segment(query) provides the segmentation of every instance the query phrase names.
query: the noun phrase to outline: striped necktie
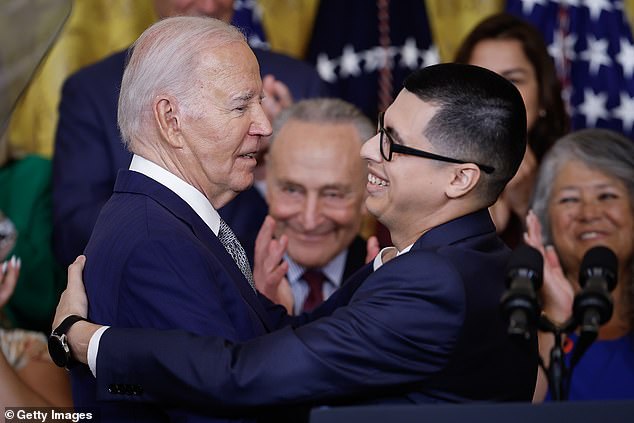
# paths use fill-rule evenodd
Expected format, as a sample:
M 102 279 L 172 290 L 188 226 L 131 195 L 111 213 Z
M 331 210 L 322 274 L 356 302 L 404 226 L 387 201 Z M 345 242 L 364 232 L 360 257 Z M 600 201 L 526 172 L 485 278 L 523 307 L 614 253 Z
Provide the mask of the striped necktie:
M 253 290 L 257 292 L 248 260 L 245 251 L 237 238 L 231 229 L 222 218 L 220 220 L 220 225 L 218 237 L 221 242 L 251 286 Z

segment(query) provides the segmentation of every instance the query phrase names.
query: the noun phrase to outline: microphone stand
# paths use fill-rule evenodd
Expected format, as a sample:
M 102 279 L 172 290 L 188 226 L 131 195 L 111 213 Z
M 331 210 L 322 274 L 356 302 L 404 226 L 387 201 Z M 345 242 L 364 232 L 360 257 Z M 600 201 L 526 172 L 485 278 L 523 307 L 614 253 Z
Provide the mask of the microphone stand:
M 572 371 L 576 363 L 572 363 L 569 368 L 564 359 L 565 354 L 562 347 L 563 335 L 573 333 L 579 324 L 573 315 L 562 327 L 554 325 L 543 313 L 538 320 L 538 329 L 544 332 L 549 332 L 553 334 L 555 342 L 550 352 L 550 362 L 547 368 L 540 356 L 539 363 L 547 376 L 550 394 L 553 401 L 568 401 L 570 381 L 572 376 Z M 576 356 L 576 362 L 581 356 L 589 345 L 586 345 L 579 355 Z M 580 347 L 577 344 L 575 348 Z
M 547 376 L 549 388 L 553 401 L 563 401 L 567 399 L 567 391 L 564 382 L 568 374 L 568 370 L 564 360 L 564 353 L 562 347 L 562 341 L 563 329 L 555 325 L 542 313 L 538 321 L 538 329 L 545 332 L 549 332 L 553 334 L 555 342 L 550 352 L 550 362 L 548 367 L 546 367 L 540 355 L 539 363 Z

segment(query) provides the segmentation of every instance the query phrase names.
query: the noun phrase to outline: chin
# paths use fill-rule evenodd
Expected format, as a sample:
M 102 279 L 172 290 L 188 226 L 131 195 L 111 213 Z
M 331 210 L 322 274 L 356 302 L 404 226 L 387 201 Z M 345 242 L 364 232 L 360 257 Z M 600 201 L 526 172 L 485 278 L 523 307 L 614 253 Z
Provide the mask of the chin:
M 318 246 L 313 246 L 315 245 L 302 248 L 296 248 L 294 252 L 290 247 L 288 252 L 289 256 L 298 264 L 306 268 L 313 268 L 322 267 L 326 265 L 331 260 L 323 254 L 317 255 L 313 254 L 315 250 L 320 251 L 324 251 Z
M 254 182 L 254 178 L 252 174 L 251 174 L 247 177 L 246 177 L 239 181 L 234 181 L 236 182 L 232 183 L 231 188 L 233 191 L 240 192 L 248 190 L 253 184 Z

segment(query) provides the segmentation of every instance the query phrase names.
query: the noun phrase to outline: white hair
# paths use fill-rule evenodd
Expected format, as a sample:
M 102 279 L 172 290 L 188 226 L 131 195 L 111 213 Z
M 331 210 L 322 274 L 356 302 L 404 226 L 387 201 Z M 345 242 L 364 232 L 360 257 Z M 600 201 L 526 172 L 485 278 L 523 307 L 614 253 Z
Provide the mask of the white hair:
M 195 104 L 201 92 L 196 76 L 204 57 L 210 50 L 238 42 L 246 43 L 244 35 L 236 28 L 217 19 L 206 17 L 181 17 L 164 18 L 147 29 L 132 46 L 131 53 L 122 80 L 118 109 L 118 123 L 124 144 L 130 149 L 132 140 L 138 138 L 152 115 L 152 104 L 157 95 L 171 95 L 177 99 L 184 113 L 195 114 L 196 110 Z

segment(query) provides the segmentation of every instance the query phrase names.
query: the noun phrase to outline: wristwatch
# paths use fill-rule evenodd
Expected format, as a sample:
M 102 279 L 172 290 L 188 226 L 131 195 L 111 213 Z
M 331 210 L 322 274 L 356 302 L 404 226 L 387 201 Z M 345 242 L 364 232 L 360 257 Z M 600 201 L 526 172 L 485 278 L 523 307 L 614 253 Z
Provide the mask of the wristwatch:
M 60 367 L 70 368 L 78 362 L 73 358 L 67 342 L 67 333 L 70 329 L 72 325 L 81 320 L 86 321 L 87 319 L 77 315 L 71 315 L 66 317 L 58 327 L 53 330 L 48 340 L 48 346 L 49 354 L 56 365 Z

